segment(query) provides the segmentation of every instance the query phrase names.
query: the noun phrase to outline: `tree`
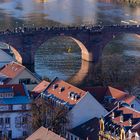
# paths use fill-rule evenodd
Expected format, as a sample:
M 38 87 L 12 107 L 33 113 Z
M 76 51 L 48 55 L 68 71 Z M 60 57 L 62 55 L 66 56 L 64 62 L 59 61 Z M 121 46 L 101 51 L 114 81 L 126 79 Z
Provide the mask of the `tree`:
M 46 120 L 45 122 L 46 118 L 45 120 L 47 108 L 45 101 L 41 98 L 39 98 L 35 100 L 34 99 L 31 105 L 31 112 L 32 122 L 31 122 L 32 124 L 32 128 L 34 131 L 41 127 L 41 126 L 45 126 L 46 124 Z
M 98 78 L 102 86 L 107 86 L 122 87 L 131 94 L 136 94 L 136 90 L 137 92 L 139 88 L 140 90 L 140 74 L 139 76 L 140 70 L 140 65 L 135 61 L 137 60 L 131 60 L 132 62 L 128 62 L 128 60 L 130 61 L 130 59 L 121 55 L 113 54 L 115 55 L 109 55 L 105 56 L 102 58 L 102 62 L 98 65 L 97 66 L 96 70 L 100 72 L 97 75 Z
M 64 107 L 66 106 L 54 106 L 51 100 L 49 100 L 45 99 L 41 97 L 36 99 L 32 102 L 31 108 L 32 116 L 32 127 L 34 131 L 41 127 L 42 126 L 46 127 L 56 133 L 59 134 L 63 135 L 64 133 L 64 128 L 66 128 L 69 124 L 69 117 L 68 112 L 69 110 Z

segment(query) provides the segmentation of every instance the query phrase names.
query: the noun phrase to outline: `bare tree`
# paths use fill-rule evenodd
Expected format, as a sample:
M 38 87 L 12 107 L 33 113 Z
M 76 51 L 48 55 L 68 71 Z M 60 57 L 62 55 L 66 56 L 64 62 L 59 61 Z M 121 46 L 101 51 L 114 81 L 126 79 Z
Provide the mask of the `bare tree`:
M 99 72 L 97 76 L 98 76 L 98 79 L 100 79 L 100 82 L 102 86 L 107 86 L 122 87 L 131 94 L 136 94 L 136 90 L 137 92 L 139 88 L 140 90 L 140 74 L 139 76 L 140 71 L 140 67 L 137 62 L 135 65 L 135 60 L 133 63 L 129 63 L 126 61 L 129 61 L 125 59 L 128 59 L 120 55 L 115 54 L 113 55 L 108 55 L 103 57 L 102 59 L 102 63 L 99 63 L 101 64 L 97 66 L 97 69 Z
M 58 134 L 64 135 L 63 134 L 65 130 L 63 129 L 66 128 L 69 124 L 69 117 L 68 112 L 69 110 L 64 107 L 66 106 L 54 106 L 52 102 L 50 101 L 52 100 L 47 100 L 41 97 L 39 98 L 34 100 L 31 106 L 32 118 L 32 126 L 33 130 L 35 130 L 42 126 L 46 127 L 51 130 Z

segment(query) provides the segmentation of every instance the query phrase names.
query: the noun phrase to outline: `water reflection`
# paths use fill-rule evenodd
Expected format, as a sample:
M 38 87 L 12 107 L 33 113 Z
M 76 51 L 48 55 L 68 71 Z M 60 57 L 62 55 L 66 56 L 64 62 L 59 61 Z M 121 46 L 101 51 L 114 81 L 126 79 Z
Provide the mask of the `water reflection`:
M 140 16 L 139 18 L 140 7 L 134 7 L 136 8 L 126 6 L 122 6 L 112 2 L 111 0 L 108 1 L 104 0 L 76 0 L 78 1 L 72 0 L 49 0 L 45 1 L 41 0 L 8 0 L 6 1 L 0 1 L 0 22 L 3 23 L 7 23 L 9 24 L 18 22 L 18 26 L 20 26 L 23 24 L 30 25 L 35 24 L 35 26 L 42 26 L 46 25 L 51 26 L 51 25 L 68 24 L 74 24 L 78 25 L 85 24 L 104 24 L 121 23 L 121 20 L 129 20 L 133 19 L 138 21 L 140 24 Z M 7 25 L 4 27 L 8 27 L 11 25 Z
M 77 72 L 78 72 L 81 66 L 81 50 L 77 44 L 71 39 L 69 38 L 58 37 L 50 40 L 41 47 L 39 49 L 36 54 L 35 59 L 35 71 L 43 77 L 47 77 L 51 79 L 52 79 L 56 76 L 58 76 L 65 80 L 66 80 Z
M 0 0 L 0 30 L 3 30 L 7 28 L 14 28 L 20 26 L 24 26 L 22 27 L 29 26 L 31 27 L 36 26 L 51 26 L 74 25 L 78 25 L 85 24 L 89 25 L 102 24 L 104 25 L 109 24 L 122 24 L 121 21 L 126 21 L 130 24 L 135 24 L 134 22 L 130 22 L 133 20 L 140 24 L 140 7 L 134 7 L 118 4 L 116 1 L 110 0 L 53 0 Z M 53 48 L 54 44 L 49 45 L 49 46 L 39 50 L 36 57 L 35 71 L 43 77 L 48 77 L 51 79 L 57 76 L 72 83 L 90 86 L 94 85 L 96 72 L 94 64 L 81 61 L 81 53 L 80 49 L 74 45 L 61 44 L 57 44 L 58 42 L 54 45 L 58 46 Z M 133 46 L 139 46 L 140 42 L 135 40 L 138 37 L 134 36 L 128 36 L 124 35 L 120 38 L 116 39 L 115 43 L 110 45 L 113 50 L 117 50 L 114 48 L 121 48 L 117 51 L 127 56 L 131 54 L 132 55 L 128 57 L 133 57 L 132 54 L 137 56 L 139 48 Z M 73 51 L 70 53 L 66 52 L 70 45 Z M 124 50 L 121 46 L 128 49 Z M 109 48 L 107 46 L 107 52 Z

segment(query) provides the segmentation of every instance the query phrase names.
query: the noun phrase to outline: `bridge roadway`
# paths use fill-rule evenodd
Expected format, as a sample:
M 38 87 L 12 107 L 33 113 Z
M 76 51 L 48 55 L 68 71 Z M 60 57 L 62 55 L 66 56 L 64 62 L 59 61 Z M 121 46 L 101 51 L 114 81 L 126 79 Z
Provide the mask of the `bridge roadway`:
M 89 26 L 69 27 L 54 27 L 48 28 L 50 27 L 31 28 L 23 27 L 25 28 L 19 27 L 12 30 L 6 29 L 8 30 L 2 31 L 0 33 L 0 42 L 3 42 L 9 44 L 14 49 L 16 53 L 14 54 L 18 57 L 16 58 L 19 59 L 19 55 L 23 64 L 28 65 L 33 65 L 34 63 L 34 59 L 36 51 L 41 45 L 50 39 L 56 37 L 61 36 L 65 36 L 75 41 L 81 49 L 81 53 L 82 59 L 87 61 L 98 62 L 102 55 L 102 51 L 105 46 L 115 37 L 123 33 L 127 33 L 136 34 L 140 35 L 140 25 L 118 25 L 102 26 L 98 25 L 100 26 Z

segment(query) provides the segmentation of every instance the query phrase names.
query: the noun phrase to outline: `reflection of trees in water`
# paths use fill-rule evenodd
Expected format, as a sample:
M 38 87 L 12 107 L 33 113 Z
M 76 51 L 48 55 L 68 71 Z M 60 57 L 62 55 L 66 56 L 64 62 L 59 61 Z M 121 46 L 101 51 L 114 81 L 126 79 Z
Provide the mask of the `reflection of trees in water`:
M 48 41 L 41 46 L 37 52 L 35 58 L 35 64 L 40 70 L 45 69 L 49 70 L 50 72 L 54 70 L 55 71 L 59 73 L 61 75 L 56 75 L 56 72 L 54 76 L 63 77 L 63 75 L 66 77 L 72 76 L 74 74 L 80 69 L 81 63 L 81 51 L 79 47 L 73 40 L 66 37 L 57 37 Z M 47 72 L 46 75 L 47 77 Z M 68 78 L 64 79 L 65 80 Z M 42 67 L 39 67 L 40 66 Z
M 140 61 L 138 59 L 134 59 L 131 61 L 132 59 L 128 58 L 130 57 L 121 56 L 123 55 L 119 55 L 115 54 L 117 55 L 112 55 L 104 57 L 103 61 L 102 62 L 102 71 L 100 76 L 103 86 L 111 85 L 112 86 L 123 87 L 131 93 L 134 91 L 132 91 L 134 87 L 139 87 L 140 85 L 140 74 L 139 76 L 140 70 Z
M 117 2 L 124 4 L 129 4 L 131 6 L 136 6 L 140 4 L 140 1 L 138 0 L 117 0 Z
M 103 86 L 109 86 L 107 85 L 123 87 L 131 93 L 133 93 L 133 89 L 140 86 L 140 75 L 139 77 L 140 69 L 140 58 L 134 55 L 128 56 L 130 55 L 125 54 L 125 51 L 130 51 L 130 53 L 134 50 L 138 52 L 140 51 L 140 49 L 138 45 L 138 41 L 137 43 L 135 43 L 135 39 L 132 37 L 131 36 L 129 41 L 129 38 L 124 44 L 123 39 L 117 43 L 112 42 L 107 46 L 103 52 L 102 61 L 100 66 L 101 72 L 98 76 L 99 76 L 100 82 Z

